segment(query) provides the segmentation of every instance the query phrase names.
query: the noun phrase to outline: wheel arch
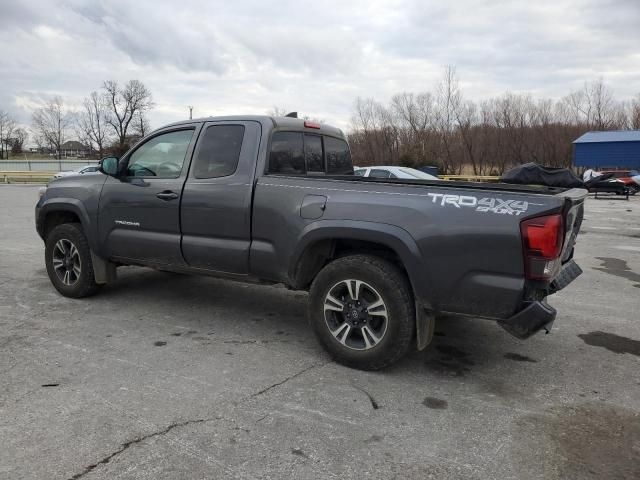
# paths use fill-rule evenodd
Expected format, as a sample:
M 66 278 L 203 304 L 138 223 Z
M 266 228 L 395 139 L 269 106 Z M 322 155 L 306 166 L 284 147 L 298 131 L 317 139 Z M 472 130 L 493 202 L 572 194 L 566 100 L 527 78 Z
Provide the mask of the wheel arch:
M 325 220 L 309 224 L 300 235 L 291 258 L 288 273 L 292 286 L 298 289 L 306 289 L 321 269 L 330 261 L 351 252 L 372 254 L 388 259 L 395 263 L 406 273 L 417 301 L 426 307 L 430 307 L 433 301 L 430 295 L 429 281 L 418 245 L 406 230 L 393 225 L 361 221 L 333 221 Z
M 90 245 L 93 249 L 93 237 L 89 229 L 90 223 L 89 216 L 85 208 L 80 201 L 73 199 L 64 199 L 64 201 L 54 199 L 45 203 L 41 206 L 38 214 L 37 227 L 38 232 L 43 240 L 45 240 L 49 232 L 58 225 L 66 223 L 80 223 Z

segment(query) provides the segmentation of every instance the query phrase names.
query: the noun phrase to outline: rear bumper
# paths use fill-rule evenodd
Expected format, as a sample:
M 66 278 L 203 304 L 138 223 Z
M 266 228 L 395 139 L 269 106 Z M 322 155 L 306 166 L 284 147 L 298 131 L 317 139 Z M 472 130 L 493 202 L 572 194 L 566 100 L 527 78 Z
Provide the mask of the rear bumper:
M 551 283 L 549 291 L 549 294 L 552 294 L 564 288 L 576 279 L 580 275 L 584 272 L 582 270 L 573 259 L 564 264 L 558 275 L 554 279 Z
M 535 300 L 527 303 L 525 308 L 510 318 L 498 321 L 498 324 L 508 332 L 519 339 L 526 339 L 542 329 L 549 331 L 556 317 L 557 311 L 543 300 Z M 547 292 L 548 294 L 552 294 L 564 288 L 579 276 L 582 272 L 581 268 L 572 260 L 565 264 L 560 272 L 551 283 Z
M 521 311 L 515 315 L 507 319 L 498 321 L 499 325 L 512 335 L 520 339 L 526 339 L 542 329 L 549 330 L 555 319 L 557 313 L 555 309 L 543 301 L 534 301 Z

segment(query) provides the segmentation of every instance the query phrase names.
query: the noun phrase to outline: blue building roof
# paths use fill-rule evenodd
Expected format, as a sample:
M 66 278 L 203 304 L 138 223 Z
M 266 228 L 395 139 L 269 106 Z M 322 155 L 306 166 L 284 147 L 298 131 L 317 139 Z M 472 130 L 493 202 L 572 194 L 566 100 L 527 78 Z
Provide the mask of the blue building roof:
M 618 131 L 591 131 L 584 134 L 573 142 L 574 144 L 581 143 L 591 143 L 614 142 L 640 142 L 640 130 L 623 130 Z

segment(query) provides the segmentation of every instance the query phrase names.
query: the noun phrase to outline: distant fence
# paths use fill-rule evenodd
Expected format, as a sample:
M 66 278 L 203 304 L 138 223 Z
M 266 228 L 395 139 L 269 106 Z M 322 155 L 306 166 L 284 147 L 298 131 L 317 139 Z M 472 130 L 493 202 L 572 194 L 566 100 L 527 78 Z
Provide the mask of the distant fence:
M 98 164 L 97 160 L 86 160 L 70 159 L 32 160 L 27 159 L 23 160 L 0 160 L 0 172 L 9 172 L 24 171 L 29 172 L 33 171 L 44 172 L 53 172 L 74 170 L 85 165 Z

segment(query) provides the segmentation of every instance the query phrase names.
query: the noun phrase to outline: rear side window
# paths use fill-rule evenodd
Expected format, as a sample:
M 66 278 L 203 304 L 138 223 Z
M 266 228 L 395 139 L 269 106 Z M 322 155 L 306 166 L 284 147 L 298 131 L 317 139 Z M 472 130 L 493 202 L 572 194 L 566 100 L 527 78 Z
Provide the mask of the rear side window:
M 244 133 L 244 126 L 240 125 L 215 125 L 207 127 L 200 144 L 197 157 L 194 166 L 194 174 L 195 178 L 201 179 L 221 177 L 232 175 L 237 169 Z
M 292 174 L 305 174 L 305 160 L 303 138 L 303 134 L 295 132 L 277 132 L 272 135 L 271 150 L 269 160 L 269 173 Z
M 321 137 L 317 135 L 304 134 L 304 147 L 307 172 L 314 172 L 325 173 L 324 163 L 322 141 Z
M 336 175 L 353 174 L 353 169 L 350 152 L 347 143 L 343 140 L 338 139 L 331 137 L 324 137 L 325 152 L 327 160 L 327 173 L 330 174 Z
M 371 169 L 369 176 L 371 177 L 378 178 L 390 178 L 391 174 L 390 172 L 386 170 L 376 169 Z

